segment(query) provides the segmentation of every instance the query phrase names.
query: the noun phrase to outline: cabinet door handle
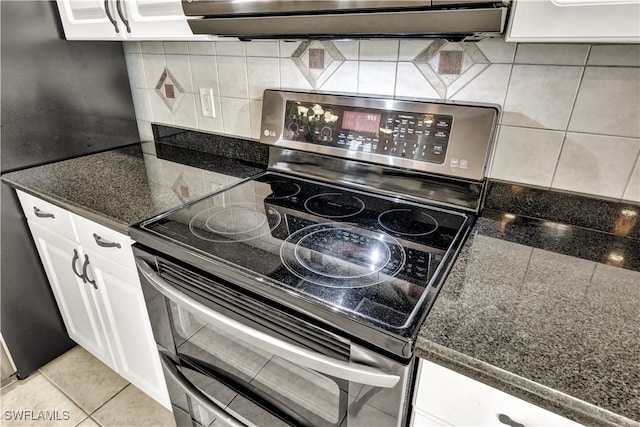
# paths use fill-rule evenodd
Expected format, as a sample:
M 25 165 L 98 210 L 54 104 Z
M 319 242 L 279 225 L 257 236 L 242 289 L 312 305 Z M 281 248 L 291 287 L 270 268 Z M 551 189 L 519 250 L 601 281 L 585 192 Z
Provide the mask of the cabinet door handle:
M 125 25 L 128 33 L 131 33 L 129 22 L 124 15 L 122 11 L 121 2 L 121 0 L 117 0 L 116 2 L 116 6 L 118 14 Z
M 44 218 L 55 218 L 55 215 L 50 213 L 45 212 L 34 206 L 34 212 L 37 217 Z
M 76 262 L 78 261 L 79 257 L 79 255 L 76 249 L 74 249 L 74 255 L 72 261 L 72 269 L 75 275 L 83 280 L 84 283 L 86 283 L 86 279 L 84 275 L 77 272 L 76 267 Z
M 107 248 L 115 247 L 119 249 L 122 248 L 120 244 L 116 242 L 112 242 L 104 239 L 100 236 L 95 233 L 94 232 L 93 236 L 98 246 L 99 246 Z
M 105 0 L 104 3 L 105 11 L 107 15 L 108 18 L 114 27 L 116 33 L 119 33 L 119 29 L 116 21 L 111 14 L 111 11 L 109 7 L 109 0 Z
M 525 427 L 524 424 L 519 423 L 513 420 L 508 416 L 504 414 L 498 414 L 498 420 L 503 424 L 507 425 L 511 427 Z
M 83 275 L 87 282 L 91 284 L 92 284 L 95 289 L 98 289 L 97 285 L 95 280 L 93 280 L 89 279 L 87 273 L 87 269 L 89 265 L 90 264 L 88 255 L 85 254 L 85 260 L 83 266 Z

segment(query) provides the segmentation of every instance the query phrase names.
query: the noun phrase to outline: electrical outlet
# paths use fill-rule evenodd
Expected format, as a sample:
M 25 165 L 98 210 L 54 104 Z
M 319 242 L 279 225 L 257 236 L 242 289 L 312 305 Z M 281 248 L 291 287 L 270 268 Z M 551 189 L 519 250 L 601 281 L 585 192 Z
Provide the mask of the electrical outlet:
M 213 95 L 213 88 L 199 88 L 202 113 L 203 117 L 210 117 L 215 118 L 215 111 Z

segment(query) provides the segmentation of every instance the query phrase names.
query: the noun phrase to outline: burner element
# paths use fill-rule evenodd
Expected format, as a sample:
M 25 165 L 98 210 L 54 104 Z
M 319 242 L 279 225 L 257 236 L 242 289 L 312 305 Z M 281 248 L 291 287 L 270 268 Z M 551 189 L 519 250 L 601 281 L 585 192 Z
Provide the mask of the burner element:
M 417 209 L 396 209 L 388 210 L 379 215 L 378 221 L 383 228 L 394 233 L 407 236 L 423 236 L 434 232 L 438 227 L 438 223 L 435 218 L 421 210 Z
M 292 197 L 300 193 L 301 189 L 299 185 L 293 182 L 282 180 L 266 181 L 265 184 L 270 185 L 272 193 L 266 198 L 273 199 L 283 199 Z
M 311 197 L 305 201 L 304 207 L 310 212 L 317 215 L 328 218 L 344 218 L 356 215 L 364 210 L 365 204 L 360 198 L 352 195 L 340 193 L 323 193 Z
M 268 234 L 280 224 L 281 216 L 277 210 L 271 208 L 267 210 L 266 214 L 259 210 L 256 204 L 248 203 L 237 203 L 224 206 L 218 206 L 204 210 L 193 217 L 189 224 L 190 231 L 197 237 L 207 241 L 224 243 L 229 242 L 240 242 L 250 240 Z
M 323 286 L 337 288 L 356 288 L 374 285 L 382 282 L 397 274 L 405 264 L 405 252 L 395 239 L 385 234 L 361 229 L 349 224 L 338 223 L 313 224 L 290 235 L 282 246 L 280 254 L 283 264 L 296 276 L 306 281 Z

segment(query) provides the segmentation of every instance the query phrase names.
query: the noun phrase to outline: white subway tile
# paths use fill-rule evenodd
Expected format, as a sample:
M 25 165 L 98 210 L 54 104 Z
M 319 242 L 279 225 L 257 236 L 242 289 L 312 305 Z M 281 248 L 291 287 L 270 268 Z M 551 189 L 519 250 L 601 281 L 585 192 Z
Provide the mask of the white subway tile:
M 550 187 L 562 144 L 564 132 L 505 126 L 501 126 L 499 136 L 496 142 L 495 152 L 491 167 L 491 177 L 508 181 L 545 187 Z
M 216 56 L 218 76 L 220 83 L 220 97 L 248 98 L 247 70 L 246 65 L 246 57 Z
M 492 64 L 456 93 L 447 99 L 458 101 L 466 101 L 492 103 L 503 106 L 504 104 L 509 78 L 512 66 L 509 64 Z
M 398 61 L 412 61 L 422 52 L 434 41 L 431 40 L 400 40 Z
M 506 63 L 510 64 L 513 62 L 517 44 L 515 43 L 509 43 L 505 42 L 504 37 L 499 37 L 495 38 L 486 38 L 478 42 L 477 41 L 477 46 L 491 63 Z
M 185 55 L 189 54 L 188 45 L 186 41 L 174 41 L 168 42 L 164 41 L 163 44 L 165 54 Z
M 246 56 L 245 46 L 245 42 L 237 41 L 215 41 L 216 50 L 216 54 L 223 56 Z
M 293 61 L 293 60 L 286 58 L 280 58 L 280 76 L 281 82 L 280 84 L 283 89 L 289 89 L 308 90 L 313 89 L 308 81 L 300 71 Z
M 124 41 L 126 42 L 121 42 L 123 43 L 123 47 L 125 54 L 142 53 L 141 46 L 139 41 Z
M 409 62 L 398 62 L 395 90 L 395 96 L 410 98 L 438 99 L 439 95 L 413 63 Z
M 146 88 L 151 89 L 155 89 L 166 67 L 166 64 L 164 55 L 146 54 L 142 55 L 144 65 L 146 81 Z
M 279 42 L 279 53 L 280 57 L 287 58 L 291 57 L 291 56 L 297 49 L 301 42 L 299 41 L 290 41 L 282 40 L 280 41 Z
M 359 54 L 359 41 L 345 41 L 337 40 L 332 42 L 340 52 L 344 56 L 346 60 L 358 60 Z
M 640 66 L 640 44 L 625 44 L 623 45 L 592 45 L 587 63 L 588 65 L 619 66 Z
M 147 83 L 144 66 L 144 62 L 142 54 L 131 53 L 133 54 L 126 54 L 125 59 L 127 67 L 130 84 L 131 88 L 148 88 Z
M 397 61 L 399 49 L 399 40 L 360 40 L 360 53 L 359 59 L 362 61 L 376 60 L 393 61 Z
M 640 202 L 640 159 L 636 161 L 636 164 L 632 172 L 627 186 L 623 195 L 623 199 L 635 202 Z
M 565 130 L 567 126 L 582 72 L 582 67 L 541 65 L 514 65 L 506 99 L 503 120 L 504 124 L 517 126 Z
M 277 58 L 279 55 L 279 42 L 274 40 L 268 41 L 254 41 L 246 43 L 246 56 L 265 57 L 270 57 Z
M 209 41 L 190 41 L 188 43 L 189 55 L 199 55 L 210 56 L 216 54 L 215 46 L 215 42 Z
M 145 41 L 140 42 L 140 46 L 142 54 L 164 54 L 164 49 L 162 41 Z
M 569 130 L 582 132 L 635 137 L 640 137 L 640 68 L 602 67 L 587 67 L 585 71 L 569 126 Z
M 567 133 L 552 186 L 554 188 L 615 198 L 622 198 L 640 149 L 640 139 L 573 133 Z
M 199 88 L 209 88 L 213 89 L 214 96 L 219 96 L 219 88 L 216 58 L 211 56 L 191 55 L 189 57 L 193 83 L 194 93 L 199 94 Z
M 367 95 L 365 94 L 378 95 L 393 95 L 395 90 L 396 72 L 396 62 L 359 62 L 358 94 Z
M 544 65 L 545 64 L 556 65 L 585 65 L 589 49 L 589 45 L 573 44 L 526 44 L 518 43 L 515 59 L 515 63 Z
M 171 73 L 185 92 L 194 93 L 190 64 L 188 58 L 183 55 L 165 55 L 166 65 L 167 68 Z
M 131 91 L 133 100 L 136 118 L 140 120 L 153 121 L 153 116 L 150 101 L 150 90 L 146 89 L 134 88 Z
M 166 124 L 175 124 L 173 113 L 155 90 L 149 90 L 149 96 L 152 114 L 153 118 L 152 121 L 157 123 Z
M 196 117 L 196 99 L 195 95 L 191 93 L 187 93 L 182 98 L 179 105 L 175 109 L 174 117 L 175 123 L 178 126 L 194 129 L 198 129 L 198 125 Z M 198 108 L 200 108 L 200 103 L 198 97 Z
M 280 85 L 279 58 L 247 57 L 247 70 L 248 76 L 249 98 L 253 100 L 262 100 L 264 89 L 279 89 Z
M 250 138 L 252 134 L 250 122 L 250 107 L 249 100 L 245 99 L 230 98 L 220 97 L 221 108 L 224 127 L 224 131 L 226 134 L 238 137 L 246 137 Z
M 339 66 L 339 67 L 321 87 L 322 90 L 332 92 L 356 93 L 358 89 L 358 61 L 346 61 Z
M 257 140 L 259 140 L 261 136 L 262 105 L 263 105 L 262 101 L 250 101 L 250 109 L 251 131 L 251 137 Z

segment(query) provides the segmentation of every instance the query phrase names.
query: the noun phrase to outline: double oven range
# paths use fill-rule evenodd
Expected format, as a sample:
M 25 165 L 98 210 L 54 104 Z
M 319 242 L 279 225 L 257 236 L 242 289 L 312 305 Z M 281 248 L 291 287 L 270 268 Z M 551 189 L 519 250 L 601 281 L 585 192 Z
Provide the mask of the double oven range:
M 268 171 L 132 227 L 136 261 L 178 426 L 298 425 L 311 426 L 400 426 L 406 424 L 415 369 L 414 346 L 418 331 L 479 211 L 484 191 L 484 172 L 499 110 L 492 106 L 445 104 L 269 90 L 264 93 L 261 142 L 271 145 Z

